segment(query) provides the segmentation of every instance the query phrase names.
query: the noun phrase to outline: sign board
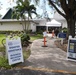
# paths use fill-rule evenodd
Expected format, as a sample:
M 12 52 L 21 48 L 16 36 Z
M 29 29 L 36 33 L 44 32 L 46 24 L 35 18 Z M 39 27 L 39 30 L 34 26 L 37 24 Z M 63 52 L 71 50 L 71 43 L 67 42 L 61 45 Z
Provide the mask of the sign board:
M 70 60 L 76 61 L 76 38 L 70 38 L 68 41 L 68 46 L 67 50 L 68 48 L 67 53 L 67 58 Z
M 58 34 L 59 38 L 66 38 L 66 33 L 62 33 L 62 32 Z
M 9 64 L 10 65 L 15 64 L 21 62 L 23 62 L 23 55 L 22 50 L 21 41 L 19 37 L 16 39 L 12 39 L 6 38 L 6 47 L 7 53 Z
M 63 45 L 63 41 L 66 37 L 66 33 L 60 32 L 58 35 L 58 36 L 61 40 L 61 44 Z

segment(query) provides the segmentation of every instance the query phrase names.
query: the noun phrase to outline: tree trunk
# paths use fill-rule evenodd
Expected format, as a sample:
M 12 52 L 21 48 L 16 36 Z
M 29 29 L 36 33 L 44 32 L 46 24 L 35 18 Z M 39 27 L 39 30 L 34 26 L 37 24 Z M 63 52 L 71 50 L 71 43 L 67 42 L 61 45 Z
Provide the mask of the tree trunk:
M 26 18 L 24 18 L 24 22 L 25 28 L 24 26 L 24 31 L 26 34 Z
M 27 34 L 29 31 L 29 27 L 30 23 L 29 18 L 29 12 L 28 15 L 28 20 L 27 24 L 28 22 L 27 29 Z
M 25 26 L 25 30 L 24 30 L 26 33 L 26 20 L 24 20 Z
M 68 30 L 68 35 L 72 35 L 73 38 L 75 35 L 75 20 L 71 18 L 67 20 Z
M 27 29 L 27 33 L 29 30 L 29 23 L 30 25 L 29 19 L 29 15 L 28 18 L 28 22 Z

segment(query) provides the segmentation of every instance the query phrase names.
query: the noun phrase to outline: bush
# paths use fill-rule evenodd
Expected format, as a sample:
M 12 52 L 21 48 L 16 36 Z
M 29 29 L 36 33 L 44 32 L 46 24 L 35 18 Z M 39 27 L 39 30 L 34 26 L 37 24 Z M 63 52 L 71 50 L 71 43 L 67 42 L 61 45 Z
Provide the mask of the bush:
M 9 59 L 4 58 L 6 57 L 0 56 L 0 68 L 6 69 L 10 69 L 17 66 L 19 64 L 21 63 L 12 64 L 14 65 L 9 65 L 8 60 Z M 25 61 L 29 56 L 30 56 L 31 52 L 28 48 L 28 50 L 23 49 L 23 56 Z
M 37 33 L 38 34 L 42 34 L 44 32 L 42 30 L 38 30 Z
M 28 46 L 29 44 L 30 36 L 27 34 L 24 33 L 20 35 L 21 39 L 22 46 Z
M 29 39 L 30 41 L 30 39 L 29 35 L 25 34 L 24 33 L 21 37 L 21 40 L 22 42 L 27 41 L 27 43 Z
M 61 29 L 63 30 L 62 31 L 65 33 L 69 32 L 67 31 L 69 30 L 65 27 Z
M 0 57 L 0 67 L 3 67 L 8 69 L 12 67 L 8 64 L 8 60 L 6 58 L 2 57 Z
M 23 55 L 25 61 L 28 57 L 29 59 L 29 57 L 31 53 L 30 49 L 26 50 L 23 50 Z
M 6 34 L 15 33 L 22 32 L 20 31 L 12 31 L 6 30 L 8 31 L 0 31 L 0 34 Z

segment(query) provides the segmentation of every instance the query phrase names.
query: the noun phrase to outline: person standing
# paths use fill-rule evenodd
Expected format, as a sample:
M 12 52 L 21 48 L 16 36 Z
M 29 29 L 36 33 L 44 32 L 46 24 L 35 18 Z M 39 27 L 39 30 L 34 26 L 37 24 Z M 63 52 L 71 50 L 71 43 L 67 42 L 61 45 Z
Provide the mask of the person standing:
M 55 34 L 56 38 L 57 38 L 59 31 L 56 27 L 55 32 Z
M 54 30 L 52 30 L 52 38 L 54 38 L 54 34 L 55 36 L 54 31 Z
M 47 35 L 46 29 L 43 33 L 43 37 L 46 37 Z

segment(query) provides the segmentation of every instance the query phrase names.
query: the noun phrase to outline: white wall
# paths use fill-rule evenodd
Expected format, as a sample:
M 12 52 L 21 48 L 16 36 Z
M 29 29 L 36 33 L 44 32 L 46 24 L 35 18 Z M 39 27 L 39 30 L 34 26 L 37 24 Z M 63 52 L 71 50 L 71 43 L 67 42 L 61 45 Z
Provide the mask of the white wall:
M 22 31 L 25 27 L 25 25 L 23 24 L 20 23 L 22 22 L 4 22 L 0 24 L 0 31 L 5 31 L 3 30 L 10 31 Z M 30 30 L 30 25 L 29 28 Z
M 13 20 L 0 20 L 0 31 L 21 31 L 25 29 L 25 25 L 24 22 L 17 21 Z M 33 29 L 32 30 L 34 33 L 36 30 L 36 26 L 39 26 L 37 25 L 41 26 L 45 26 L 46 24 L 46 20 L 36 20 L 35 23 L 31 22 L 29 26 L 29 30 Z M 36 24 L 37 23 L 39 24 Z M 27 25 L 28 27 L 28 24 Z M 26 26 L 26 28 L 27 28 L 27 27 Z
M 32 23 L 31 24 L 31 28 L 30 28 L 32 31 L 33 32 L 37 31 L 36 30 L 36 24 Z
M 22 25 L 19 24 L 21 23 L 15 22 L 5 22 L 4 24 L 3 22 L 1 26 L 0 24 L 0 30 L 23 30 Z
M 41 26 L 46 26 L 46 21 L 40 21 L 39 24 Z
M 31 28 L 33 33 L 34 32 L 36 31 L 36 26 L 46 26 L 46 20 L 45 19 L 43 20 L 37 20 L 36 23 L 32 23 L 32 21 L 30 26 L 31 26 L 30 30 Z M 37 23 L 39 24 L 36 24 Z

